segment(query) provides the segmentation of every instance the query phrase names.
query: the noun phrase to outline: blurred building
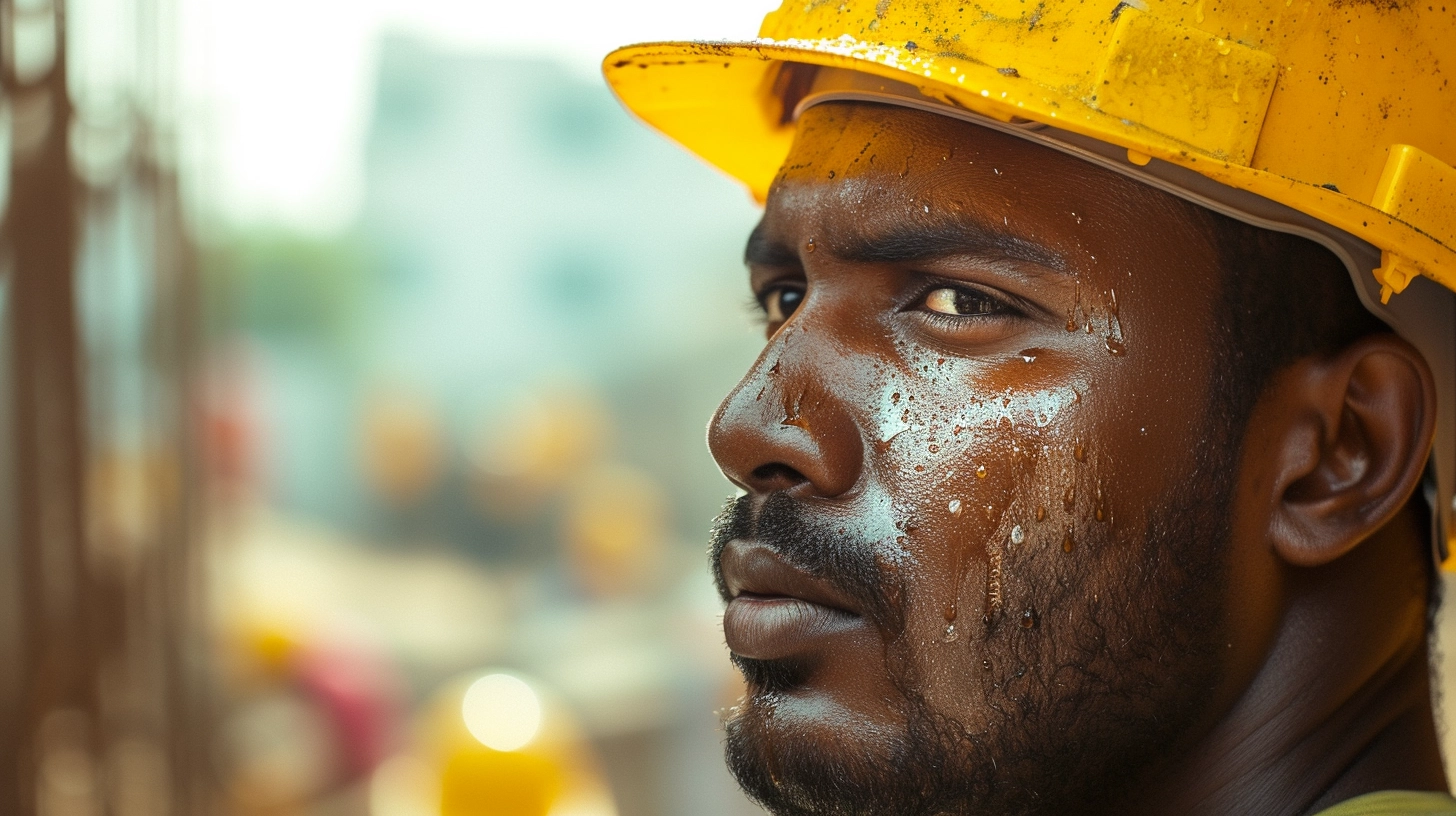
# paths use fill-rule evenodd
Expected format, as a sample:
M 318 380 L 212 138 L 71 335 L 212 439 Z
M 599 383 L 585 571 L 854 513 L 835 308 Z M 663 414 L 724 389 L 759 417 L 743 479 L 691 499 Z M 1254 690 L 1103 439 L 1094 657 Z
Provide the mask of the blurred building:
M 313 369 L 282 372 L 291 404 L 275 414 L 283 424 L 294 418 L 308 430 L 276 427 L 270 445 L 282 500 L 341 521 L 359 517 L 364 486 L 351 478 L 352 428 L 343 422 L 322 436 L 316 418 L 356 415 L 360 389 L 405 389 L 435 402 L 448 433 L 470 436 L 486 416 L 506 410 L 543 383 L 595 388 L 635 416 L 617 447 L 628 452 L 649 450 L 669 482 L 699 500 L 692 513 L 697 520 L 714 512 L 720 481 L 701 444 L 701 430 L 716 401 L 704 387 L 733 379 L 753 348 L 738 257 L 756 211 L 735 186 L 630 120 L 594 77 L 574 75 L 558 64 L 445 52 L 406 38 L 391 38 L 382 45 L 366 169 L 367 192 L 356 236 L 356 291 L 330 290 L 334 310 L 346 302 L 352 313 L 327 319 L 352 324 L 354 334 L 311 360 L 290 356 Z M 276 297 L 285 300 L 311 285 L 307 274 L 279 281 Z M 665 456 L 663 446 L 684 444 Z

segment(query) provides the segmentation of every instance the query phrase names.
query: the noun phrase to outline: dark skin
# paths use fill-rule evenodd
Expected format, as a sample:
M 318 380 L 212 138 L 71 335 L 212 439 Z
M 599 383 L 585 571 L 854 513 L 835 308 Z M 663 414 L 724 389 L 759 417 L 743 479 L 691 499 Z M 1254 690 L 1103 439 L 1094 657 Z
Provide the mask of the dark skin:
M 772 546 L 737 540 L 723 551 L 727 639 L 737 656 L 795 666 L 792 689 L 750 694 L 742 712 L 766 753 L 867 751 L 904 730 L 903 680 L 993 765 L 994 812 L 1036 812 L 1056 791 L 1027 794 L 1060 769 L 1037 766 L 1035 745 L 1014 756 L 997 747 L 1039 729 L 1072 735 L 1104 709 L 1112 713 L 1089 749 L 1140 751 L 1137 733 L 1114 725 L 1145 720 L 1168 730 L 1127 785 L 1090 778 L 1078 784 L 1117 793 L 1098 808 L 1125 814 L 1306 814 L 1377 789 L 1445 790 L 1430 701 L 1426 624 L 1429 555 L 1419 511 L 1410 503 L 1431 443 L 1435 415 L 1433 378 L 1420 354 L 1393 334 L 1371 335 L 1330 356 L 1303 359 L 1275 375 L 1240 439 L 1213 602 L 1219 621 L 1164 650 L 1157 640 L 1179 623 L 1139 601 L 1163 580 L 1134 547 L 1153 536 L 1167 486 L 1188 478 L 1190 453 L 1207 443 L 1212 328 L 1219 317 L 1217 255 L 1189 207 L 1080 160 L 949 118 L 881 106 L 839 103 L 809 109 L 748 250 L 751 284 L 769 319 L 767 347 L 712 421 L 708 441 L 721 469 L 755 504 L 785 494 L 807 519 L 873 544 L 904 617 L 889 629 L 832 586 L 782 569 Z M 1167 659 L 1184 649 L 1213 661 L 1192 688 L 1162 688 Z

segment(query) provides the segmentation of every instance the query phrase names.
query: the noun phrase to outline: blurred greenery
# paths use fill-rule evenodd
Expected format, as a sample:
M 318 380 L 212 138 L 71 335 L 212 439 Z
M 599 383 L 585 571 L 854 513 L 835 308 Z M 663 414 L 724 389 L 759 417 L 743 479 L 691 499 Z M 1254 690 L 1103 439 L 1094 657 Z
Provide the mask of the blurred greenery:
M 263 228 L 234 234 L 215 244 L 203 258 L 208 328 L 215 338 L 243 334 L 271 342 L 315 346 L 318 350 L 343 353 L 355 346 L 362 327 L 362 307 L 371 282 L 378 273 L 376 259 L 361 238 L 351 235 L 317 238 L 277 229 Z

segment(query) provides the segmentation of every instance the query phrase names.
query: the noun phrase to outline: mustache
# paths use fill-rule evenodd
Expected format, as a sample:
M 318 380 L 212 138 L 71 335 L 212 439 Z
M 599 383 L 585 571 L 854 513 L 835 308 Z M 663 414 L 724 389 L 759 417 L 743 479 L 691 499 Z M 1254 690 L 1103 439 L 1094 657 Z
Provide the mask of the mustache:
M 827 525 L 812 517 L 800 502 L 783 493 L 773 493 L 757 504 L 751 494 L 729 499 L 713 523 L 710 535 L 710 563 L 716 587 L 724 602 L 731 600 L 720 563 L 723 550 L 732 540 L 752 540 L 772 549 L 792 566 L 829 583 L 858 602 L 865 615 L 886 631 L 897 632 L 903 628 L 903 586 L 895 564 L 878 558 L 879 542 L 857 538 L 845 532 L 844 528 Z

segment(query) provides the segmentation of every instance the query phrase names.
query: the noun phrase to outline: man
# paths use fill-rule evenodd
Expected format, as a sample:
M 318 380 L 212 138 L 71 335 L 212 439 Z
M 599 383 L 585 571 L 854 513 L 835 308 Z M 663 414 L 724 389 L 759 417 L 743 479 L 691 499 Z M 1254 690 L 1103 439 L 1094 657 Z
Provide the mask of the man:
M 1084 2 L 789 2 L 754 43 L 639 45 L 608 57 L 607 78 L 633 111 L 746 183 L 767 205 L 746 252 L 752 289 L 768 324 L 766 350 L 713 418 L 708 442 L 725 475 L 742 489 L 715 526 L 712 564 L 726 602 L 724 633 L 749 693 L 727 722 L 728 763 L 748 793 L 776 814 L 1452 814 L 1434 721 L 1427 640 L 1447 540 L 1456 456 L 1456 307 L 1445 285 L 1456 284 L 1456 143 L 1448 124 L 1456 109 L 1438 57 L 1450 58 L 1455 14 L 1400 4 L 1125 3 L 1094 9 Z M 1324 110 L 1324 142 L 1309 142 L 1307 115 Z M 1390 115 L 1399 94 L 1426 105 Z

